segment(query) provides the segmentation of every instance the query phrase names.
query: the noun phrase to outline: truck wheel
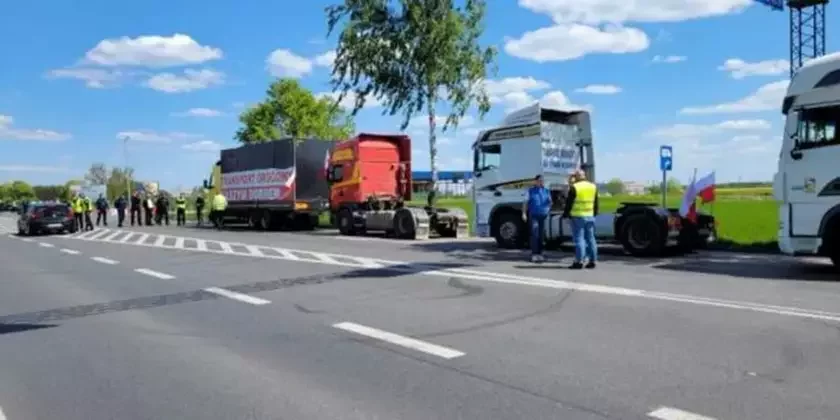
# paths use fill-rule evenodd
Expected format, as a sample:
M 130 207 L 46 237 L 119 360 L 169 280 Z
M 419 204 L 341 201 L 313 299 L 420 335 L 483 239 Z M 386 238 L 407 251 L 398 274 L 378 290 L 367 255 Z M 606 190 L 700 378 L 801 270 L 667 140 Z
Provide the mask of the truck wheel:
M 405 210 L 403 211 L 395 211 L 393 218 L 393 233 L 396 238 L 401 239 L 416 239 L 416 227 L 414 217 L 410 211 Z
M 267 210 L 262 212 L 261 216 L 259 219 L 259 228 L 266 231 L 271 230 L 272 226 L 272 213 Z
M 521 248 L 525 242 L 526 236 L 526 226 L 520 214 L 512 212 L 507 212 L 500 215 L 493 229 L 495 239 L 497 243 L 498 247 L 505 249 L 514 249 Z
M 680 252 L 685 253 L 690 253 L 696 250 L 700 241 L 698 232 L 696 226 L 683 224 L 682 228 L 678 237 L 678 247 Z
M 823 234 L 823 246 L 827 255 L 831 260 L 836 271 L 840 272 L 840 220 L 831 220 Z
M 639 257 L 660 256 L 664 248 L 664 244 L 663 233 L 659 225 L 649 216 L 645 214 L 630 215 L 626 221 L 625 221 L 619 234 L 619 238 L 625 251 L 634 256 Z
M 340 210 L 337 219 L 338 228 L 341 235 L 354 235 L 355 233 L 353 216 L 351 211 L 347 209 Z

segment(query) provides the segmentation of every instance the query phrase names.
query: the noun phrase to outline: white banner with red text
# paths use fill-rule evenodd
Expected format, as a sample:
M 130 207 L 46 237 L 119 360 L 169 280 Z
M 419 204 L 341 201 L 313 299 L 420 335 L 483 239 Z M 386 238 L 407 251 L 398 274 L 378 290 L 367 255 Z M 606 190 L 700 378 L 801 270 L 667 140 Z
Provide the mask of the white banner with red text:
M 222 175 L 222 192 L 229 201 L 280 201 L 288 199 L 293 194 L 296 173 L 294 167 L 281 169 L 273 168 L 234 172 Z

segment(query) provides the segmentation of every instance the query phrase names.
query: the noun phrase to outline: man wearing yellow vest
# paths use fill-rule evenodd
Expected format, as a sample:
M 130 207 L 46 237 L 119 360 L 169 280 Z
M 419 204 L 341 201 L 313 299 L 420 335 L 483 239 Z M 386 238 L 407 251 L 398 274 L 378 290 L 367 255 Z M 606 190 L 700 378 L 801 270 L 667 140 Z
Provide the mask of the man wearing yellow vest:
M 182 193 L 175 199 L 176 209 L 176 225 L 181 226 L 185 225 L 186 220 L 185 215 L 187 202 L 184 194 Z
M 221 193 L 216 193 L 212 200 L 211 212 L 209 217 L 211 221 L 216 227 L 217 229 L 221 229 L 223 224 L 224 215 L 227 205 L 227 201 L 225 196 Z
M 71 199 L 71 207 L 73 211 L 74 215 L 74 220 L 75 230 L 79 232 L 84 230 L 84 202 L 81 194 L 77 194 L 76 196 Z
M 595 235 L 595 217 L 598 213 L 598 197 L 597 186 L 593 183 L 586 180 L 586 174 L 581 170 L 577 170 L 570 179 L 570 186 L 567 198 L 564 216 L 571 218 L 575 248 L 575 260 L 569 269 L 582 269 L 584 260 L 587 259 L 586 268 L 595 268 L 597 261 L 597 245 Z

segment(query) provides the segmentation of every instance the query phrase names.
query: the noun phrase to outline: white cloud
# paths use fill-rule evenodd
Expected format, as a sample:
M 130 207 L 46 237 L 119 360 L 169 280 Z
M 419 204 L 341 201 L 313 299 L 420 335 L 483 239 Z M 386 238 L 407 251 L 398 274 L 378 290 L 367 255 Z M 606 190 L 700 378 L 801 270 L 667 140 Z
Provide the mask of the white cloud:
M 117 70 L 94 68 L 85 68 L 80 67 L 76 68 L 67 68 L 51 70 L 47 73 L 47 77 L 53 79 L 74 79 L 84 81 L 86 86 L 90 88 L 101 89 L 118 86 L 121 80 L 128 76 L 125 72 Z
M 670 64 L 683 62 L 687 60 L 687 56 L 671 55 L 665 56 L 659 55 L 653 56 L 652 62 L 657 63 L 663 63 Z
M 530 91 L 542 90 L 552 87 L 549 83 L 544 81 L 535 79 L 532 77 L 511 77 L 507 78 L 494 80 L 487 80 L 483 82 L 483 86 L 488 96 L 493 97 L 504 95 L 511 92 Z
M 704 106 L 686 107 L 679 111 L 683 114 L 714 114 L 731 113 L 754 112 L 774 110 L 780 110 L 789 81 L 784 80 L 764 85 L 749 95 L 736 101 L 723 103 L 715 105 Z
M 311 60 L 295 54 L 289 50 L 285 49 L 277 49 L 272 52 L 266 60 L 266 68 L 272 76 L 279 77 L 284 77 L 299 78 L 304 76 L 311 72 L 313 68 L 313 64 Z
M 233 108 L 235 108 L 240 109 L 245 108 L 246 104 L 244 103 L 246 102 L 238 101 L 231 104 Z
M 184 93 L 207 88 L 214 85 L 219 85 L 224 83 L 224 74 L 213 70 L 205 69 L 200 70 L 186 69 L 182 75 L 171 73 L 159 73 L 150 78 L 146 83 L 149 88 L 166 93 Z
M 590 54 L 614 54 L 633 53 L 646 50 L 650 44 L 650 39 L 644 32 L 638 29 L 614 25 L 607 25 L 603 27 L 597 27 L 574 23 L 569 24 L 564 23 L 553 26 L 542 28 L 523 34 L 520 38 L 507 40 L 504 47 L 506 52 L 512 56 L 539 62 L 565 61 L 577 59 Z
M 583 93 L 596 94 L 605 95 L 616 94 L 622 92 L 622 88 L 618 86 L 612 85 L 601 85 L 596 84 L 592 85 L 589 85 L 582 88 L 576 89 L 576 92 Z
M 23 172 L 56 173 L 63 172 L 67 172 L 69 168 L 60 166 L 48 165 L 37 165 L 15 164 L 8 164 L 4 165 L 0 165 L 0 172 L 14 172 L 18 173 Z
M 314 64 L 319 66 L 326 67 L 332 67 L 333 64 L 336 58 L 336 52 L 333 50 L 331 50 L 317 56 L 313 60 Z
M 14 120 L 11 116 L 4 115 L 0 115 L 0 141 L 5 140 L 18 140 L 41 141 L 63 141 L 72 138 L 71 134 L 44 129 L 40 129 L 18 128 L 13 126 Z
M 171 36 L 140 36 L 135 38 L 125 37 L 103 40 L 85 54 L 85 62 L 103 66 L 127 66 L 164 67 L 192 65 L 222 58 L 223 54 L 220 49 L 208 46 L 201 45 L 189 36 L 184 34 L 175 34 Z
M 545 94 L 540 98 L 535 97 L 527 92 L 511 92 L 497 99 L 495 103 L 504 106 L 504 112 L 509 113 L 530 105 L 536 102 L 540 102 L 542 106 L 549 108 L 566 111 L 579 110 L 592 110 L 591 105 L 580 105 L 572 103 L 564 93 L 558 89 Z
M 218 110 L 206 108 L 193 108 L 183 112 L 173 113 L 172 116 L 183 117 L 218 117 L 224 115 L 224 113 Z
M 535 12 L 550 15 L 557 23 L 568 22 L 581 22 L 591 24 L 633 22 L 675 22 L 699 18 L 718 16 L 740 12 L 752 5 L 753 0 L 601 0 L 519 0 L 519 5 Z
M 732 78 L 737 79 L 742 79 L 751 76 L 771 76 L 784 74 L 789 71 L 790 66 L 790 62 L 784 59 L 766 60 L 753 63 L 749 63 L 743 60 L 736 58 L 725 60 L 722 65 L 718 67 L 718 70 L 729 72 Z
M 220 143 L 209 140 L 202 140 L 183 145 L 182 148 L 186 150 L 197 152 L 215 152 L 219 151 L 222 147 Z
M 203 136 L 195 134 L 180 132 L 169 132 L 161 133 L 151 130 L 129 130 L 116 133 L 115 139 L 124 140 L 127 138 L 129 142 L 154 143 L 169 143 L 178 140 L 194 140 L 199 139 Z
M 337 105 L 346 110 L 352 110 L 355 105 L 356 96 L 354 92 L 348 92 Z M 381 101 L 371 95 L 365 98 L 365 103 L 364 108 L 371 108 L 381 106 Z M 339 94 L 336 92 L 322 92 L 314 94 L 316 98 L 329 98 L 334 101 L 338 100 Z
M 721 136 L 725 136 L 727 132 L 748 131 L 762 131 L 772 129 L 771 123 L 765 120 L 756 119 L 750 120 L 730 120 L 715 124 L 704 125 L 700 124 L 676 124 L 668 126 L 654 128 L 647 133 L 649 135 L 661 138 L 679 139 Z

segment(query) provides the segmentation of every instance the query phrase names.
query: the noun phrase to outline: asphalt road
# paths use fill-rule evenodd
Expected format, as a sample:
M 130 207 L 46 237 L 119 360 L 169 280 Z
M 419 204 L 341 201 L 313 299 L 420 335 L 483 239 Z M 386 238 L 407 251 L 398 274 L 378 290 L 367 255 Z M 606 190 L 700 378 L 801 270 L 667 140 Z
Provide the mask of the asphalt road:
M 103 230 L 84 237 L 17 237 L 1 232 L 15 226 L 9 218 L 0 221 L 0 420 L 37 419 L 574 419 L 839 419 L 840 286 L 824 265 L 767 257 L 712 254 L 650 261 L 631 260 L 607 251 L 598 270 L 573 272 L 562 269 L 566 257 L 561 251 L 540 267 L 523 262 L 522 254 L 496 251 L 477 241 L 410 243 L 386 240 L 341 240 L 320 234 L 229 232 L 170 227 L 133 228 L 136 234 Z

